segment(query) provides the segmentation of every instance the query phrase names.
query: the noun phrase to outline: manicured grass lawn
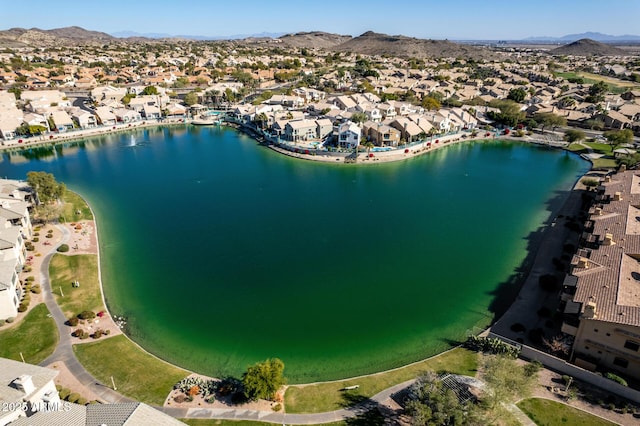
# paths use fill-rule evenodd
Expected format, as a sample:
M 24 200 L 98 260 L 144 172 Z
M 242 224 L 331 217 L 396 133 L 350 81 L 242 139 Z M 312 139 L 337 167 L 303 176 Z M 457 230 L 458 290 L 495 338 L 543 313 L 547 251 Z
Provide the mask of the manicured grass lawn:
M 532 398 L 521 401 L 517 405 L 520 409 L 539 426 L 551 426 L 555 425 L 572 426 L 600 426 L 615 425 L 613 423 L 592 415 L 588 413 L 558 402 L 537 398 Z
M 61 214 L 65 221 L 70 223 L 82 220 L 93 220 L 93 216 L 86 202 L 77 194 L 71 191 L 67 190 L 63 198 L 64 204 Z M 80 214 L 76 214 L 79 210 Z
M 614 159 L 610 158 L 601 158 L 593 160 L 593 167 L 596 168 L 617 168 L 618 166 L 617 162 Z
M 52 290 L 58 304 L 68 318 L 76 315 L 85 310 L 97 312 L 105 309 L 103 305 L 98 278 L 97 255 L 76 255 L 70 256 L 59 254 L 55 254 L 52 259 L 49 268 Z M 74 288 L 71 283 L 77 279 L 80 283 L 80 287 Z
M 630 81 L 622 80 L 606 76 L 584 72 L 567 72 L 563 73 L 554 73 L 554 75 L 567 79 L 572 78 L 582 78 L 585 84 L 591 85 L 601 81 L 603 81 L 608 84 L 611 92 L 619 94 L 634 88 L 640 87 L 638 84 Z
M 139 401 L 152 405 L 162 405 L 174 384 L 186 377 L 189 372 L 170 365 L 148 354 L 142 350 L 123 335 L 120 335 L 91 343 L 77 344 L 73 346 L 74 353 L 85 368 L 104 385 L 111 387 L 111 377 L 113 377 L 118 391 L 124 395 Z
M 608 144 L 604 143 L 590 142 L 584 142 L 584 144 L 590 147 L 597 153 L 603 154 L 606 155 L 613 155 L 613 145 Z
M 314 413 L 331 411 L 343 408 L 351 401 L 372 396 L 389 387 L 417 377 L 421 373 L 428 370 L 437 371 L 445 371 L 464 375 L 475 376 L 478 364 L 478 357 L 477 353 L 461 348 L 456 348 L 446 353 L 412 365 L 388 372 L 375 375 L 335 382 L 323 383 L 305 386 L 292 386 L 287 389 L 285 396 L 285 407 L 287 413 Z M 340 389 L 359 384 L 359 389 L 345 392 Z
M 31 309 L 23 320 L 13 328 L 4 330 L 0 329 L 0 357 L 21 361 L 20 353 L 21 351 L 26 362 L 32 364 L 38 364 L 54 352 L 59 339 L 58 332 L 54 320 L 48 316 L 49 312 L 45 304 L 41 303 Z M 3 328 L 7 328 L 6 324 Z
M 241 421 L 229 420 L 207 419 L 180 419 L 180 421 L 192 426 L 260 426 L 271 425 L 271 423 L 268 423 L 256 421 Z M 315 425 L 317 426 L 341 426 L 347 424 L 344 422 L 334 422 L 336 423 L 320 424 Z

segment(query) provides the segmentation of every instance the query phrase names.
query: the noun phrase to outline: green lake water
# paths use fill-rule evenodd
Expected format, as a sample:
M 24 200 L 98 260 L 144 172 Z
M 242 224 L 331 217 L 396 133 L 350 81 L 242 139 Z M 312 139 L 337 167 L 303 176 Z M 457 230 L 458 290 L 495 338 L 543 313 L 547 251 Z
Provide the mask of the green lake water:
M 283 359 L 290 383 L 341 378 L 384 370 L 422 359 L 464 338 L 468 330 L 485 326 L 494 318 L 496 294 L 517 290 L 517 274 L 530 249 L 531 236 L 538 231 L 589 164 L 573 154 L 515 142 L 463 142 L 408 161 L 370 166 L 325 164 L 292 159 L 257 145 L 255 141 L 228 128 L 161 127 L 24 152 L 2 154 L 0 176 L 24 179 L 30 169 L 50 172 L 89 201 L 98 219 L 103 280 L 110 312 L 128 317 L 129 335 L 148 351 L 188 369 L 211 375 L 239 375 L 251 364 L 274 356 Z

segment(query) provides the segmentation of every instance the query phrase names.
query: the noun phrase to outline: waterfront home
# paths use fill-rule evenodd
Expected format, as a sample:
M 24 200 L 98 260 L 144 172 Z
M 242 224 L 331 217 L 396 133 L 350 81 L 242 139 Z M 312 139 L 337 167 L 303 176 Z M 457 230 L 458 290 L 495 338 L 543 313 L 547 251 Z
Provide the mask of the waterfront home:
M 382 115 L 380 109 L 373 105 L 367 103 L 363 104 L 358 104 L 355 111 L 364 113 L 367 117 L 368 120 L 375 122 L 380 122 L 382 119 Z
M 113 115 L 115 115 L 117 122 L 127 123 L 141 120 L 141 116 L 139 112 L 132 110 L 124 108 L 117 108 L 112 110 Z
M 340 148 L 351 149 L 355 149 L 360 145 L 362 134 L 361 128 L 357 124 L 350 121 L 346 121 L 339 126 L 338 133 L 338 144 Z
M 146 120 L 147 119 L 151 120 L 154 119 L 158 119 L 160 118 L 162 114 L 161 109 L 157 106 L 148 104 L 144 104 L 142 108 L 142 114 Z
M 72 119 L 66 111 L 60 110 L 56 110 L 51 112 L 50 116 L 55 125 L 55 129 L 59 132 L 63 132 L 74 129 L 74 123 Z
M 605 127 L 620 130 L 631 127 L 632 123 L 626 116 L 617 111 L 610 110 L 603 114 L 596 114 L 593 118 L 604 122 Z
M 41 114 L 32 113 L 24 114 L 23 122 L 30 126 L 40 126 L 46 129 L 46 131 L 50 131 L 49 123 L 45 115 Z
M 290 121 L 285 124 L 284 138 L 289 141 L 294 142 L 298 142 L 314 140 L 318 140 L 318 126 L 315 120 L 301 119 L 303 120 L 296 120 Z
M 368 122 L 363 125 L 363 131 L 366 135 L 367 139 L 377 146 L 386 146 L 397 147 L 400 142 L 401 134 L 398 130 L 390 126 L 380 123 Z
M 331 135 L 333 131 L 333 124 L 331 120 L 326 118 L 320 119 L 315 120 L 317 127 L 317 135 L 318 139 L 323 140 L 327 137 Z
M 17 137 L 16 130 L 23 122 L 23 112 L 14 106 L 0 105 L 0 135 L 3 145 L 7 145 L 17 143 L 17 141 L 12 141 Z
M 78 127 L 82 129 L 92 128 L 97 126 L 97 119 L 95 115 L 85 110 L 79 108 L 75 108 L 71 114 L 71 117 Z
M 400 132 L 401 139 L 409 143 L 422 139 L 420 138 L 426 136 L 426 132 L 418 126 L 416 122 L 407 117 L 399 117 L 389 122 L 389 126 L 395 129 Z
M 112 126 L 116 124 L 116 116 L 112 113 L 110 108 L 102 106 L 96 108 L 96 114 L 101 124 L 105 126 Z
M 451 114 L 459 119 L 462 123 L 462 128 L 465 129 L 471 130 L 475 129 L 478 125 L 478 120 L 472 115 L 467 111 L 466 111 L 461 108 L 451 108 Z
M 570 358 L 577 365 L 590 370 L 612 371 L 623 377 L 640 380 L 640 294 L 637 289 L 640 278 L 640 264 L 637 257 L 640 252 L 640 223 L 637 219 L 640 215 L 640 174 L 636 171 L 625 171 L 605 177 L 597 189 L 597 195 L 586 222 L 579 249 L 572 259 L 570 273 L 565 277 L 561 299 L 564 303 L 562 332 L 574 337 Z

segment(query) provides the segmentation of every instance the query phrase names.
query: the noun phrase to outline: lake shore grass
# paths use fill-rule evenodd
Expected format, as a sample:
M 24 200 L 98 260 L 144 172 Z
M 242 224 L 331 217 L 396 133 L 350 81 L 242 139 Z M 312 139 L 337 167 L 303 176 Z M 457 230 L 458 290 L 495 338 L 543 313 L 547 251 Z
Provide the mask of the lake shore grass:
M 393 386 L 415 378 L 425 371 L 445 371 L 462 375 L 475 376 L 478 366 L 478 353 L 462 348 L 455 348 L 434 357 L 396 369 L 385 372 L 344 380 L 305 385 L 288 386 L 285 396 L 285 408 L 288 413 L 317 413 L 336 410 L 344 408 L 349 403 L 345 399 L 346 394 L 349 398 L 364 397 L 371 397 L 383 390 Z M 346 392 L 341 390 L 347 387 L 358 385 L 358 390 Z
M 76 356 L 83 366 L 98 380 L 105 385 L 111 387 L 111 377 L 115 382 L 118 393 L 150 405 L 162 406 L 173 385 L 191 373 L 163 361 L 145 352 L 123 335 L 120 335 L 94 342 L 74 345 L 73 349 Z
M 58 304 L 68 319 L 84 311 L 91 311 L 95 313 L 104 309 L 98 275 L 99 273 L 97 256 L 89 254 L 67 256 L 62 254 L 55 254 L 51 260 L 49 271 L 52 290 Z M 73 287 L 72 282 L 78 280 L 80 287 Z
M 27 363 L 34 364 L 38 364 L 53 353 L 59 340 L 58 332 L 53 318 L 49 317 L 49 312 L 45 304 L 41 303 L 32 308 L 22 320 L 16 326 L 6 330 L 0 330 L 0 357 L 21 361 L 20 352 Z

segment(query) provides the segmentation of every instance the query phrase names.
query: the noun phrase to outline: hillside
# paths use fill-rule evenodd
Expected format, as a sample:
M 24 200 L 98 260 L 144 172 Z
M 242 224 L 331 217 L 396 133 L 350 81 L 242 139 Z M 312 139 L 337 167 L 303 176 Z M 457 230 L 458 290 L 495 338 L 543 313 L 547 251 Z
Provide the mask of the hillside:
M 293 47 L 306 48 L 330 49 L 352 39 L 351 35 L 340 35 L 316 31 L 314 32 L 301 32 L 294 34 L 289 34 L 279 37 L 279 40 L 288 45 Z
M 79 27 L 74 26 L 64 28 L 45 30 L 34 28 L 28 29 L 18 28 L 14 28 L 0 32 L 0 47 L 19 47 L 26 46 L 43 47 L 59 45 L 67 45 L 81 42 L 85 43 L 94 42 L 101 42 L 113 40 L 115 38 L 103 32 L 89 31 Z
M 620 56 L 629 55 L 630 53 L 622 49 L 606 44 L 590 39 L 581 39 L 576 41 L 549 51 L 548 53 L 554 55 L 590 56 Z
M 434 58 L 449 57 L 458 58 L 489 59 L 495 55 L 494 53 L 479 47 L 455 43 L 444 40 L 429 40 L 413 38 L 399 35 L 390 36 L 390 35 L 376 33 L 369 31 L 360 36 L 347 41 L 335 47 L 333 50 L 371 55 L 388 55 L 402 57 L 416 57 L 421 58 L 430 57 Z

